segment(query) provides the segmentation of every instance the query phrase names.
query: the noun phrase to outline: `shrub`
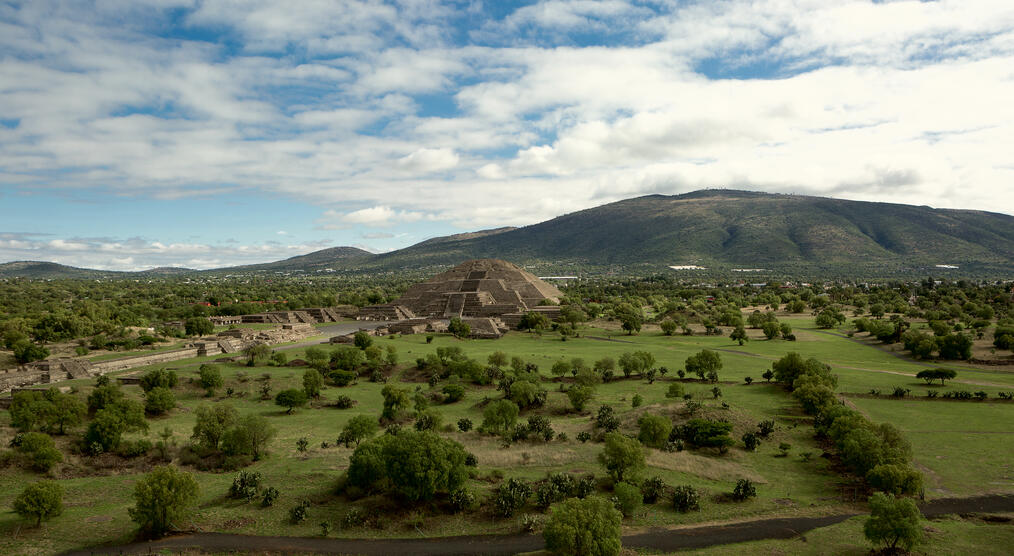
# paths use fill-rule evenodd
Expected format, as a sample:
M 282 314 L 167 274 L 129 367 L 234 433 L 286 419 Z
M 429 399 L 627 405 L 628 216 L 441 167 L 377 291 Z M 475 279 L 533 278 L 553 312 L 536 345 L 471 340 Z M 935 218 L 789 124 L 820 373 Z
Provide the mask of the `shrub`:
M 667 486 L 663 479 L 659 477 L 653 477 L 641 483 L 641 493 L 643 502 L 647 504 L 652 504 L 658 501 L 663 496 Z
M 249 502 L 257 496 L 260 488 L 261 474 L 254 472 L 241 471 L 232 483 L 229 490 L 228 497 L 236 499 L 243 499 Z
M 756 496 L 756 488 L 753 482 L 748 479 L 739 479 L 733 491 L 732 496 L 733 499 L 739 501 L 743 501 Z
M 621 530 L 622 514 L 607 501 L 597 497 L 582 499 L 569 499 L 554 507 L 543 531 L 546 547 L 552 554 L 569 556 L 588 555 L 614 556 L 619 554 L 621 546 Z
M 518 407 L 513 401 L 502 399 L 489 404 L 483 411 L 484 418 L 481 427 L 483 431 L 494 434 L 503 434 L 512 429 L 516 422 L 519 411 Z
M 64 461 L 61 453 L 55 446 L 53 439 L 48 434 L 33 432 L 17 435 L 17 450 L 26 457 L 28 464 L 33 470 L 41 472 L 48 472 L 58 463 Z
M 616 430 L 619 428 L 620 422 L 611 406 L 604 405 L 599 408 L 595 421 L 595 426 L 601 429 L 605 432 L 611 432 Z
M 758 435 L 752 432 L 746 432 L 741 438 L 745 446 L 745 449 L 749 451 L 755 451 L 759 445 L 760 441 Z
M 441 414 L 433 410 L 428 410 L 419 414 L 414 426 L 417 431 L 424 431 L 431 430 L 435 431 L 439 429 L 442 422 L 442 418 Z
M 524 481 L 516 478 L 511 478 L 499 485 L 495 491 L 492 500 L 495 512 L 502 517 L 510 517 L 526 504 L 528 500 L 532 495 L 532 489 L 530 485 Z
M 449 501 L 454 511 L 459 512 L 468 511 L 475 507 L 476 503 L 476 499 L 475 495 L 465 488 L 458 488 L 450 493 Z
M 175 397 L 172 391 L 166 387 L 159 386 L 151 389 L 145 394 L 145 412 L 151 415 L 159 415 L 169 411 L 175 407 L 176 403 Z
M 320 393 L 323 386 L 323 376 L 315 369 L 311 368 L 305 370 L 302 379 L 303 387 L 303 391 L 307 398 L 316 399 L 320 397 Z
M 582 431 L 577 434 L 576 437 L 577 440 L 583 443 L 585 443 L 590 440 L 591 440 L 591 435 L 590 433 L 586 431 Z
M 638 439 L 642 444 L 649 447 L 661 449 L 667 441 L 672 428 L 670 420 L 659 415 L 645 414 L 638 419 L 639 432 Z
M 198 485 L 191 473 L 181 471 L 173 466 L 157 466 L 135 484 L 134 493 L 135 506 L 128 510 L 131 519 L 140 525 L 141 530 L 150 535 L 159 536 L 166 532 L 175 524 L 180 524 L 192 505 L 196 501 L 198 494 Z
M 389 385 L 385 385 L 381 392 L 384 399 L 383 405 L 382 418 L 392 421 L 398 421 L 409 408 L 411 403 L 410 396 L 406 390 Z
M 631 403 L 632 408 L 636 408 L 642 406 L 644 401 L 643 397 L 639 394 L 635 394 L 632 398 Z
M 441 389 L 445 397 L 445 403 L 453 403 L 462 400 L 465 395 L 465 388 L 459 384 L 447 384 Z
M 624 517 L 629 517 L 641 507 L 642 503 L 642 495 L 639 488 L 631 484 L 625 482 L 621 482 L 614 485 L 614 494 L 612 501 L 617 509 L 620 510 Z
M 349 409 L 355 405 L 355 401 L 350 396 L 344 395 L 338 395 L 332 405 L 332 406 L 338 409 Z
M 280 493 L 275 487 L 269 487 L 263 491 L 261 506 L 264 507 L 268 507 L 272 506 L 277 499 Z
M 665 395 L 666 398 L 677 399 L 682 398 L 685 393 L 683 385 L 677 382 L 673 382 L 669 384 L 669 385 Z
M 337 370 L 329 373 L 329 377 L 336 386 L 343 387 L 347 386 L 355 382 L 358 377 L 358 374 L 351 371 Z
M 767 438 L 775 429 L 775 422 L 772 420 L 765 420 L 758 423 L 757 427 L 758 431 L 757 434 L 762 438 Z
M 153 369 L 143 374 L 140 380 L 140 385 L 143 391 L 147 393 L 156 388 L 162 388 L 173 389 L 178 383 L 178 377 L 175 371 L 163 369 Z
M 65 490 L 55 481 L 44 480 L 27 485 L 14 501 L 13 508 L 18 515 L 26 519 L 34 519 L 36 527 L 40 526 L 42 521 L 61 514 L 63 510 L 62 500 Z
M 675 487 L 673 495 L 673 507 L 677 512 L 699 511 L 701 498 L 700 493 L 691 485 L 682 485 Z
M 376 433 L 379 427 L 375 418 L 364 415 L 358 415 L 351 418 L 343 428 L 336 442 L 344 444 L 348 448 L 353 443 L 358 447 L 362 441 L 371 437 Z
M 470 419 L 466 418 L 462 418 L 458 420 L 457 424 L 459 431 L 463 432 L 467 432 L 472 429 L 473 423 Z
M 199 382 L 202 388 L 206 390 L 208 396 L 213 396 L 215 389 L 220 388 L 223 384 L 223 380 L 219 369 L 217 366 L 209 364 L 202 364 L 199 368 Z
M 289 521 L 293 524 L 297 524 L 305 521 L 308 516 L 308 510 L 310 505 L 309 501 L 304 500 L 289 510 Z
M 574 410 L 579 412 L 583 410 L 588 401 L 590 401 L 594 395 L 594 390 L 588 386 L 575 385 L 567 390 L 567 396 Z
M 366 490 L 380 486 L 383 481 L 388 484 L 392 493 L 412 502 L 432 499 L 437 492 L 452 492 L 461 486 L 467 477 L 466 462 L 467 455 L 460 443 L 441 437 L 432 432 L 402 431 L 396 434 L 386 434 L 359 445 L 353 453 L 348 470 L 349 483 Z

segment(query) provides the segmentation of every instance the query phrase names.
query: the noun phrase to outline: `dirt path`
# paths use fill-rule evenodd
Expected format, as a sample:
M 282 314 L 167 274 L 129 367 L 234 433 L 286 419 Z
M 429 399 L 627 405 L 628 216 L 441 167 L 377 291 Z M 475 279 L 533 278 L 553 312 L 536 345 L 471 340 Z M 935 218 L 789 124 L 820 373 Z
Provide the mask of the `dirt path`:
M 500 535 L 451 537 L 420 539 L 338 539 L 299 537 L 267 537 L 218 533 L 198 533 L 172 537 L 150 542 L 141 542 L 118 546 L 101 547 L 66 553 L 70 556 L 91 556 L 101 554 L 131 555 L 190 549 L 206 551 L 250 551 L 254 552 L 381 555 L 396 554 L 431 555 L 463 555 L 467 554 L 508 555 L 544 549 L 543 539 L 537 535 Z M 813 529 L 835 524 L 859 514 L 848 513 L 833 516 L 762 519 L 730 524 L 654 530 L 623 536 L 624 547 L 668 551 L 758 540 L 792 538 Z M 926 518 L 949 514 L 1014 512 L 1014 494 L 953 499 L 939 499 L 919 504 Z

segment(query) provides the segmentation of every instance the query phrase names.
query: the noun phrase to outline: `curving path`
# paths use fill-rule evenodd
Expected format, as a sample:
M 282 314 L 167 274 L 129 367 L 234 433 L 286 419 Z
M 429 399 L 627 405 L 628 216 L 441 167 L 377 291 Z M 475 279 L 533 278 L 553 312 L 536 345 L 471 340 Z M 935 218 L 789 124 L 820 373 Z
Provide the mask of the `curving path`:
M 165 538 L 157 541 L 131 543 L 126 545 L 98 547 L 66 553 L 67 556 L 90 556 L 102 554 L 132 555 L 191 549 L 206 551 L 245 551 L 279 553 L 352 554 L 373 555 L 408 554 L 429 556 L 468 555 L 510 555 L 544 549 L 543 539 L 536 535 L 489 535 L 403 539 L 340 539 L 297 537 L 270 537 L 217 533 L 196 533 Z M 860 514 L 848 513 L 830 516 L 764 519 L 719 525 L 701 526 L 676 529 L 658 529 L 623 536 L 624 547 L 669 551 L 759 540 L 793 538 L 810 530 L 835 524 Z M 919 504 L 925 517 L 952 514 L 1014 512 L 1014 494 L 963 498 L 939 499 Z

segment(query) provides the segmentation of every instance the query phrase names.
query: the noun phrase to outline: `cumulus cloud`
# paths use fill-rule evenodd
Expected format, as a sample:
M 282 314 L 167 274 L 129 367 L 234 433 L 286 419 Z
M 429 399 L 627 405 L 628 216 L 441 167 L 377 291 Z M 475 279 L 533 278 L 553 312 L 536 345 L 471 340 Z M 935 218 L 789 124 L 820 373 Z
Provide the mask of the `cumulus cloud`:
M 447 231 L 533 223 L 567 212 L 639 194 L 672 193 L 721 186 L 1014 212 L 1010 139 L 1014 134 L 1014 6 L 1007 2 L 891 2 L 798 0 L 674 2 L 547 0 L 495 13 L 488 4 L 430 0 L 276 3 L 268 0 L 78 4 L 40 1 L 0 5 L 0 187 L 6 193 L 29 189 L 39 194 L 87 191 L 149 199 L 222 198 L 251 190 L 320 208 L 316 229 L 407 228 L 433 222 Z M 126 242 L 0 235 L 0 248 L 64 257 L 87 251 L 134 258 L 134 263 L 230 260 L 211 239 L 185 244 L 148 240 L 143 247 Z M 239 260 L 253 253 L 288 255 L 286 248 L 240 241 L 228 251 Z

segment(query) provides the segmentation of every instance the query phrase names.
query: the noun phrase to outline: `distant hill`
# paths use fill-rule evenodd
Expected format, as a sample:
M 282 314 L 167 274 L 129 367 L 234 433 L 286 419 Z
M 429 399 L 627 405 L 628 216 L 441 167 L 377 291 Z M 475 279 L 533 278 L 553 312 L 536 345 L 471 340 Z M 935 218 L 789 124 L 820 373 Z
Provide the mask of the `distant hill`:
M 336 247 L 271 263 L 221 269 L 212 272 L 262 271 L 317 271 L 325 269 L 356 273 L 405 270 L 424 270 L 455 265 L 469 259 L 498 258 L 544 272 L 574 273 L 584 271 L 663 272 L 670 266 L 697 265 L 724 272 L 759 268 L 786 275 L 880 277 L 931 273 L 998 276 L 1014 274 L 1014 216 L 983 211 L 935 209 L 930 207 L 730 190 L 704 190 L 676 196 L 653 195 L 620 201 L 568 214 L 524 228 L 502 228 L 435 238 L 393 252 L 377 255 L 352 247 Z M 0 265 L 0 276 L 27 275 L 38 277 L 95 272 L 55 264 L 22 262 Z M 935 265 L 954 265 L 958 270 L 945 270 Z
M 78 268 L 51 262 L 35 261 L 15 261 L 6 263 L 0 263 L 0 278 L 22 277 L 36 279 L 80 278 L 80 279 L 108 277 L 119 273 L 98 270 Z
M 218 269 L 216 271 L 277 271 L 320 270 L 328 268 L 343 269 L 354 267 L 357 261 L 365 261 L 376 256 L 372 253 L 355 247 L 345 246 L 340 246 L 321 250 L 275 262 Z

